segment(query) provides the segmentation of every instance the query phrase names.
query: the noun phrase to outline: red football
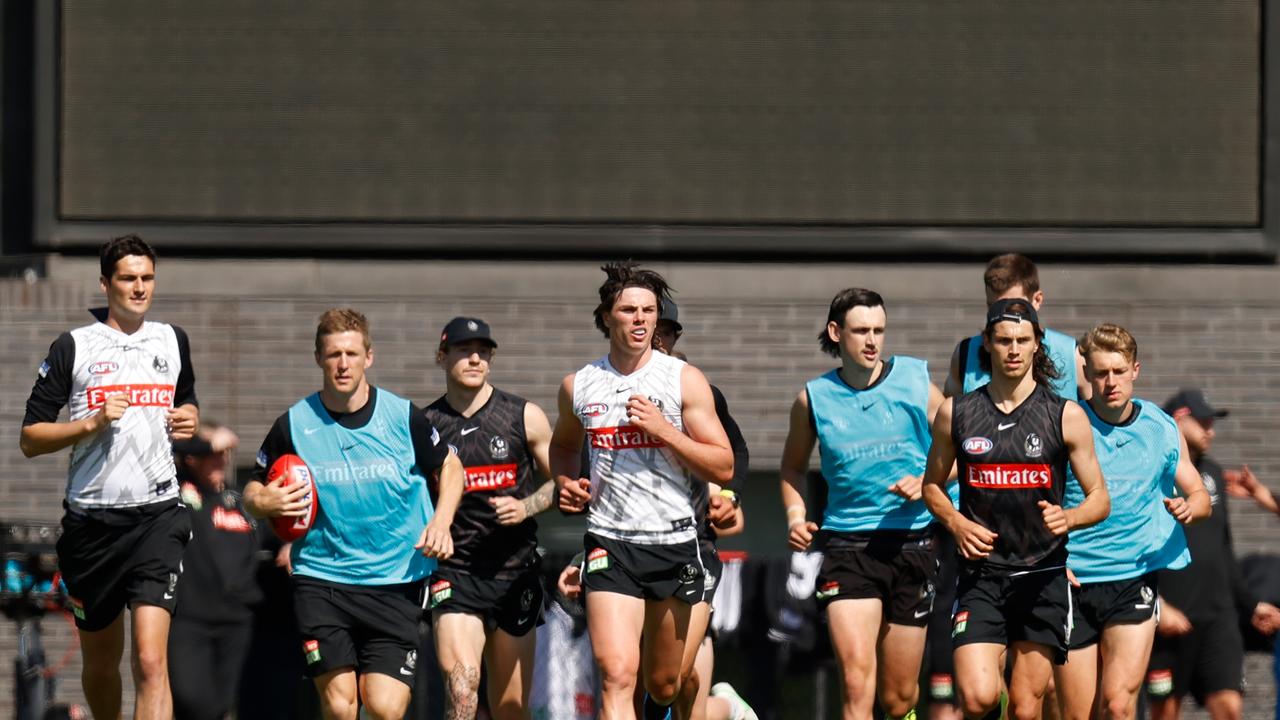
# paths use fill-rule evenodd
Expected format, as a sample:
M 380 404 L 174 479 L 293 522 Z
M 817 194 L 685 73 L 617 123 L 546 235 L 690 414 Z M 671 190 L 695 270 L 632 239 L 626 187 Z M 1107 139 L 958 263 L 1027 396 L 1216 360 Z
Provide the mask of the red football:
M 271 517 L 271 525 L 277 536 L 286 542 L 296 541 L 305 535 L 314 523 L 318 510 L 318 496 L 311 471 L 304 461 L 297 455 L 287 454 L 278 458 L 269 469 L 267 476 L 268 484 L 291 485 L 298 482 L 305 483 L 309 489 L 303 498 L 308 505 L 306 514 L 299 517 Z

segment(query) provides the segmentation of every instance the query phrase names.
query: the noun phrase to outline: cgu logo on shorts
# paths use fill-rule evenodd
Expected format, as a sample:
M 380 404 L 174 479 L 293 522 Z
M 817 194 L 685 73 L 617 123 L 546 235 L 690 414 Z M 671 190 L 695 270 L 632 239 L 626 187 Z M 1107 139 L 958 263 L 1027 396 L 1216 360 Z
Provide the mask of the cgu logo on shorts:
M 432 610 L 452 597 L 452 590 L 451 583 L 446 580 L 441 580 L 434 583 L 430 586 L 430 606 Z
M 1167 696 L 1173 691 L 1173 678 L 1171 670 L 1166 669 L 1150 671 L 1147 676 L 1147 689 L 1150 694 L 1154 696 Z
M 987 438 L 978 436 L 965 439 L 962 444 L 962 449 L 967 453 L 974 455 L 981 455 L 990 451 L 993 447 L 993 442 Z
M 967 628 L 967 621 L 969 618 L 969 611 L 963 611 L 956 613 L 953 619 L 953 627 L 952 636 L 953 638 L 965 632 Z
M 815 598 L 819 600 L 823 600 L 834 596 L 838 594 L 840 589 L 838 582 L 832 581 L 824 584 L 815 594 Z
M 516 483 L 517 464 L 504 464 L 472 467 L 465 468 L 466 474 L 464 492 L 478 492 L 498 490 L 514 487 Z
M 615 427 L 591 428 L 587 430 L 592 448 L 608 450 L 620 450 L 664 447 L 665 445 L 660 439 L 636 427 L 628 425 Z
M 1052 474 L 1050 466 L 1046 464 L 1023 464 L 1011 463 L 981 464 L 976 463 L 967 465 L 966 482 L 972 487 L 988 489 L 1005 490 L 1048 488 L 1052 486 Z
M 175 386 L 159 384 L 128 384 L 91 387 L 86 390 L 86 396 L 89 409 L 94 410 L 102 409 L 108 397 L 119 394 L 127 395 L 131 406 L 158 407 L 172 407 L 175 394 Z
M 603 548 L 595 548 L 587 555 L 587 572 L 592 573 L 609 569 L 610 563 L 607 550 Z
M 318 641 L 313 639 L 304 642 L 304 653 L 307 664 L 315 664 L 321 660 L 321 655 Z

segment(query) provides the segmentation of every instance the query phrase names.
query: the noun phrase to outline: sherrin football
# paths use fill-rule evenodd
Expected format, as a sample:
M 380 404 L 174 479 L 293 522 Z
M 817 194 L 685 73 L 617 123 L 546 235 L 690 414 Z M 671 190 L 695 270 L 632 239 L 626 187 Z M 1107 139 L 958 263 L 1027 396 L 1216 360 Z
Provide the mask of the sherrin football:
M 319 505 L 317 492 L 310 469 L 298 455 L 287 454 L 279 457 L 267 471 L 267 484 L 291 485 L 300 481 L 309 487 L 303 499 L 307 504 L 306 514 L 298 517 L 280 516 L 270 518 L 273 530 L 282 541 L 293 542 L 304 536 L 313 524 L 317 515 Z

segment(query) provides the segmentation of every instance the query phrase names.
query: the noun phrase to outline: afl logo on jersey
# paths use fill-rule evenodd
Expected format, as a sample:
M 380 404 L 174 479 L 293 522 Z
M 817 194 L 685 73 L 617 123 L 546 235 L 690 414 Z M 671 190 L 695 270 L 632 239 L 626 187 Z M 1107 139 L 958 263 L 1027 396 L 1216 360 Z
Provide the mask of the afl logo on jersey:
M 993 447 L 992 441 L 984 437 L 971 437 L 963 441 L 962 448 L 965 452 L 974 455 L 981 455 L 990 451 Z
M 119 367 L 118 363 L 111 361 L 98 361 L 89 366 L 89 372 L 94 375 L 104 375 L 113 373 L 118 371 Z
M 1041 456 L 1043 452 L 1042 441 L 1040 437 L 1035 433 L 1031 433 L 1026 436 L 1024 444 L 1024 449 L 1025 455 L 1029 458 L 1036 458 Z
M 582 411 L 582 414 L 587 417 L 594 417 L 602 415 L 608 411 L 608 405 L 604 403 L 592 403 L 585 406 Z
M 492 457 L 499 460 L 507 458 L 509 452 L 507 443 L 505 439 L 499 436 L 496 436 L 491 439 L 489 444 Z

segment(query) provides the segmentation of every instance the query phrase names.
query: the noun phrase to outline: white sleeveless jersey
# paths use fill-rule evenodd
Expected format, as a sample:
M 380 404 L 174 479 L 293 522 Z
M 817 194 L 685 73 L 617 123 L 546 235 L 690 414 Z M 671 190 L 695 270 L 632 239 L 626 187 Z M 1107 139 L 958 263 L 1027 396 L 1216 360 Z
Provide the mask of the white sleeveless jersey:
M 628 423 L 626 405 L 632 395 L 648 396 L 675 428 L 683 432 L 681 378 L 685 362 L 655 351 L 645 365 L 629 375 L 620 374 L 605 356 L 577 371 L 574 380 L 573 410 L 586 430 L 590 461 L 591 497 L 588 519 L 588 531 L 604 537 L 646 545 L 667 545 L 695 540 L 696 524 L 692 502 L 692 478 L 670 449 L 657 438 Z
M 137 506 L 175 498 L 178 494 L 171 442 L 166 429 L 167 411 L 172 408 L 182 361 L 176 333 L 169 324 L 148 321 L 134 334 L 125 334 L 100 322 L 70 331 L 75 344 L 68 409 L 72 421 L 98 413 L 109 395 L 126 393 L 132 402 L 121 418 L 110 427 L 78 441 L 72 448 L 67 493 L 68 504 L 78 508 L 115 508 Z

